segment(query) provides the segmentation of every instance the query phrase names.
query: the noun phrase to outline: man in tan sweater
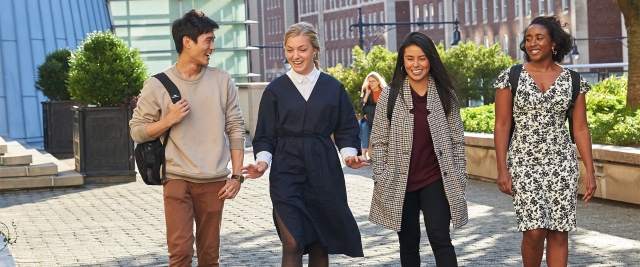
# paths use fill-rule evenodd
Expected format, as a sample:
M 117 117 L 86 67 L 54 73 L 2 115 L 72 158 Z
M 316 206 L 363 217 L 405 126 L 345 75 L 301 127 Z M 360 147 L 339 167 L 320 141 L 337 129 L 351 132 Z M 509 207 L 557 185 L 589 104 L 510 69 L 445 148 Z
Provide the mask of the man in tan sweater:
M 219 25 L 199 11 L 194 9 L 188 12 L 181 18 L 173 22 L 172 33 L 179 56 L 177 63 L 163 72 L 177 85 L 183 99 L 173 104 L 170 96 L 160 81 L 153 77 L 145 82 L 130 124 L 132 139 L 139 143 L 147 142 L 162 136 L 170 127 L 171 131 L 165 153 L 167 179 L 163 181 L 163 190 L 168 248 L 170 255 L 170 266 L 191 266 L 194 240 L 193 229 L 194 219 L 196 226 L 196 243 L 199 266 L 219 266 L 220 227 L 224 200 L 234 198 L 239 192 L 243 178 L 240 173 L 243 162 L 245 136 L 244 123 L 238 100 L 238 92 L 230 76 L 226 71 L 213 67 L 208 67 L 209 59 L 214 47 L 215 31 Z M 232 171 L 228 170 L 227 165 L 231 159 Z

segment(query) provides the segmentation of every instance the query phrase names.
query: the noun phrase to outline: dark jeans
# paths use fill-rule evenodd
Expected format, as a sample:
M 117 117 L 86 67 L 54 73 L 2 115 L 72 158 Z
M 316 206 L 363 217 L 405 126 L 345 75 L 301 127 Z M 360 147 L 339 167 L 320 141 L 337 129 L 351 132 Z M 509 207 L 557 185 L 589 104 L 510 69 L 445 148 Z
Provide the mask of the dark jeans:
M 411 192 L 407 192 L 404 201 L 401 226 L 401 230 L 398 234 L 400 246 L 400 251 L 401 263 L 403 267 L 410 266 L 420 266 L 420 261 L 419 248 L 421 235 L 419 214 L 421 210 L 423 213 L 427 235 L 435 257 L 437 266 L 457 266 L 457 260 L 454 248 L 451 242 L 449 228 L 451 216 L 450 215 L 450 208 L 445 193 L 442 179 L 439 180 L 430 184 L 419 190 Z

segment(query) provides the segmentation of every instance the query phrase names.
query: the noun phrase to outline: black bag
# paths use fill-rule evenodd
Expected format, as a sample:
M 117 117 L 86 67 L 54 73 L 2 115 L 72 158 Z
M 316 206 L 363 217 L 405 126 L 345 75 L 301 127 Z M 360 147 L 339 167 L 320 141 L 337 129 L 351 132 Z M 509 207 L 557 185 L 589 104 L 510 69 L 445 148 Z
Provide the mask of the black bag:
M 572 81 L 572 93 L 571 102 L 569 107 L 566 112 L 566 118 L 569 123 L 569 130 L 570 136 L 572 143 L 575 143 L 573 129 L 573 111 L 575 104 L 580 92 L 580 78 L 581 78 L 579 73 L 569 69 Z M 512 111 L 515 100 L 520 74 L 524 65 L 518 64 L 511 67 L 509 75 L 509 81 L 511 86 L 512 100 Z M 515 128 L 515 121 L 512 114 L 512 119 L 509 140 L 510 145 Z
M 164 154 L 171 128 L 169 128 L 164 135 L 164 143 L 160 142 L 160 137 L 154 140 L 136 145 L 134 152 L 136 164 L 143 180 L 148 185 L 161 185 L 163 180 L 166 178 L 165 154 Z M 176 86 L 168 77 L 165 73 L 161 72 L 153 76 L 159 80 L 162 83 L 169 94 L 174 104 L 182 99 L 180 92 Z M 162 173 L 160 173 L 160 169 L 162 166 Z

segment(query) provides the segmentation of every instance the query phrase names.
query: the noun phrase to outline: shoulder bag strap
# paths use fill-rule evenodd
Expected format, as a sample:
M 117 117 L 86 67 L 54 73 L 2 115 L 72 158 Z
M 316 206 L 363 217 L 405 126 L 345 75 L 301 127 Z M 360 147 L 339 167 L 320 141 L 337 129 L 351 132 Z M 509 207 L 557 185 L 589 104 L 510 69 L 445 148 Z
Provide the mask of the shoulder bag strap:
M 175 103 L 181 100 L 181 95 L 179 90 L 177 87 L 169 78 L 163 71 L 153 76 L 159 80 L 163 85 L 169 94 L 173 103 Z M 161 179 L 164 180 L 166 179 L 166 161 L 164 155 L 162 158 L 162 174 Z M 164 141 L 162 145 L 162 150 L 164 154 L 171 128 L 169 128 L 164 135 Z
M 577 99 L 580 93 L 580 86 L 581 78 L 579 73 L 575 71 L 569 69 L 571 75 L 572 83 L 572 93 L 571 102 L 569 108 L 567 109 L 566 118 L 568 119 L 569 125 L 569 130 L 570 136 L 572 143 L 575 143 L 573 128 L 573 112 L 575 105 Z
M 509 145 L 510 147 L 512 137 L 515 130 L 515 122 L 513 114 L 513 109 L 517 90 L 520 76 L 523 66 L 522 64 L 517 64 L 513 66 L 512 66 L 509 73 L 509 78 L 510 88 L 512 95 L 512 118 L 510 130 L 509 141 Z

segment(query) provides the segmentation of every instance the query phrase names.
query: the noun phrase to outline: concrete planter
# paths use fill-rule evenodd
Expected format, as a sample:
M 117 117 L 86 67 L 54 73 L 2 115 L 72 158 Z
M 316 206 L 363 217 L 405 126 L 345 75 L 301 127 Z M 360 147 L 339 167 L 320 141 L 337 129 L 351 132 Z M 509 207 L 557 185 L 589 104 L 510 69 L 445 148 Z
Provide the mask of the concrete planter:
M 85 178 L 85 183 L 135 182 L 136 178 L 133 141 L 130 136 L 128 123 L 132 115 L 132 110 L 113 107 L 96 107 L 86 108 L 74 107 L 73 128 L 73 138 L 75 165 L 75 170 L 81 173 Z
M 59 101 L 41 102 L 43 106 L 43 119 L 44 141 L 44 149 L 49 153 L 57 157 L 69 157 L 73 156 L 73 112 L 71 108 L 79 104 L 78 102 L 69 100 L 67 101 Z
M 598 188 L 594 197 L 630 203 L 640 204 L 640 183 L 640 149 L 637 148 L 601 145 L 594 144 L 592 151 L 596 176 L 596 180 Z M 465 132 L 466 148 L 467 170 L 471 178 L 482 180 L 495 182 L 497 178 L 496 158 L 493 138 L 493 134 L 482 134 Z M 584 175 L 586 171 L 581 160 L 579 164 L 581 173 L 578 193 L 585 194 Z M 576 147 L 576 152 L 580 158 L 579 152 Z
M 250 133 L 250 139 L 253 140 L 254 135 L 258 117 L 258 112 L 261 99 L 264 91 L 266 87 L 269 83 L 239 83 L 237 85 L 239 93 L 241 107 L 245 121 L 245 130 Z

